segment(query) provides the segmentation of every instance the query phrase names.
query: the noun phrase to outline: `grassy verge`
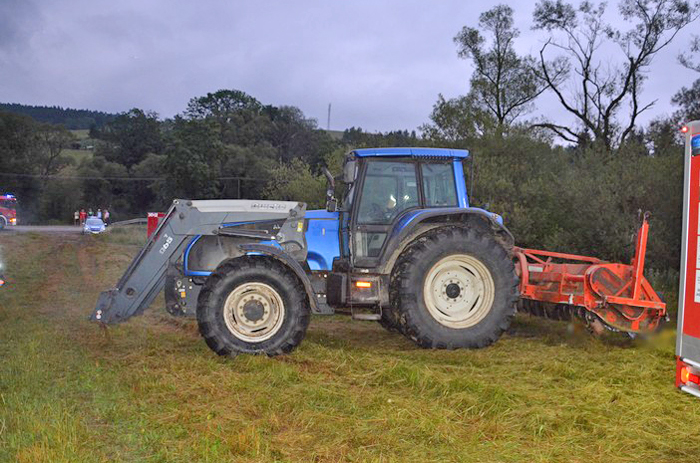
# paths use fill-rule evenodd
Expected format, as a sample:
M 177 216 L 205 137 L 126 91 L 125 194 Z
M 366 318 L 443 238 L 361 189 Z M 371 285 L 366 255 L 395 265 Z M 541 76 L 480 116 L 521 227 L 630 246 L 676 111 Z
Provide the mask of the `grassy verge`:
M 123 226 L 113 226 L 108 228 L 108 233 L 98 235 L 103 242 L 121 245 L 134 245 L 143 246 L 147 239 L 146 230 L 146 226 L 142 225 L 125 225 Z
M 257 357 L 217 358 L 200 341 L 194 322 L 170 319 L 156 306 L 142 317 L 105 331 L 86 320 L 99 291 L 111 286 L 132 258 L 140 239 L 136 233 L 114 233 L 102 237 L 2 236 L 9 285 L 0 291 L 0 461 L 41 462 L 143 461 L 148 462 L 285 461 L 677 461 L 700 455 L 700 400 L 678 393 L 673 386 L 673 343 L 669 335 L 651 343 L 637 343 L 614 336 L 596 340 L 561 323 L 525 317 L 517 319 L 512 332 L 490 348 L 474 351 L 425 351 L 371 323 L 351 322 L 343 317 L 315 318 L 303 345 L 291 355 L 274 358 Z

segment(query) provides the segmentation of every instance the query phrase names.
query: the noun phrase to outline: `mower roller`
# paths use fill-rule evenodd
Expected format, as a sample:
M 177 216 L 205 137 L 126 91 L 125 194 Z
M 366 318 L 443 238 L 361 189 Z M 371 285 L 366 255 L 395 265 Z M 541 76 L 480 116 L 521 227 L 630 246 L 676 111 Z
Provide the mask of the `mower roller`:
M 331 314 L 338 310 L 349 312 L 354 319 L 378 321 L 384 328 L 401 333 L 424 348 L 480 348 L 495 342 L 510 324 L 518 306 L 533 313 L 561 318 L 577 315 L 595 329 L 607 328 L 638 334 L 654 330 L 665 316 L 665 305 L 643 277 L 648 225 L 645 217 L 638 235 L 635 256 L 630 265 L 610 263 L 595 258 L 518 248 L 500 215 L 469 205 L 463 165 L 470 153 L 462 150 L 423 148 L 356 149 L 347 155 L 340 180 L 347 185 L 340 207 L 334 196 L 335 180 L 326 169 L 328 184 L 325 210 L 307 210 L 304 203 L 285 201 L 226 200 L 176 200 L 114 288 L 102 293 L 90 319 L 105 324 L 122 322 L 143 312 L 164 289 L 166 311 L 175 316 L 195 317 L 207 345 L 220 356 L 247 353 L 274 355 L 289 352 L 301 343 L 312 314 Z
M 516 259 L 516 271 L 520 280 L 520 309 L 532 314 L 558 319 L 567 319 L 574 315 L 585 321 L 596 333 L 605 326 L 617 330 L 632 333 L 647 333 L 655 330 L 666 316 L 666 305 L 657 294 L 643 275 L 649 226 L 648 222 L 649 214 L 645 213 L 636 237 L 635 253 L 630 265 L 606 262 L 596 258 L 576 255 L 514 247 L 513 251 Z

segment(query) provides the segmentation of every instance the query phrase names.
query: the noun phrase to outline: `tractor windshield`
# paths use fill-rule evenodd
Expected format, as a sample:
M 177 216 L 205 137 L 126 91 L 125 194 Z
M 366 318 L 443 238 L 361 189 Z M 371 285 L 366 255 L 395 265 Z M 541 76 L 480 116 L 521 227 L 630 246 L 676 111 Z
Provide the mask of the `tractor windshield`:
M 390 224 L 400 213 L 409 208 L 418 206 L 418 188 L 416 174 L 416 164 L 411 162 L 396 162 L 374 161 L 368 163 L 359 207 L 358 220 L 359 224 Z

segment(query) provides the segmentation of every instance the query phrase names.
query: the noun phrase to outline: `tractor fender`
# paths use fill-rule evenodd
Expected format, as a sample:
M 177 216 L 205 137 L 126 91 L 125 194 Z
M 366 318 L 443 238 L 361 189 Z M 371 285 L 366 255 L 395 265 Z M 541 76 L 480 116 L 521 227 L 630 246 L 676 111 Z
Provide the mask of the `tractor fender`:
M 508 251 L 514 246 L 514 238 L 512 234 L 503 224 L 499 215 L 482 209 L 469 207 L 470 208 L 439 208 L 418 210 L 406 215 L 397 222 L 390 235 L 384 253 L 386 257 L 380 265 L 379 273 L 390 273 L 399 256 L 408 245 L 421 235 L 433 229 L 449 226 L 465 227 L 478 229 L 485 233 L 493 234 Z
M 302 283 L 308 297 L 312 312 L 317 313 L 319 312 L 317 301 L 309 278 L 302 266 L 287 253 L 283 249 L 263 244 L 242 244 L 238 246 L 244 255 L 264 255 L 273 258 L 277 260 L 292 270 Z

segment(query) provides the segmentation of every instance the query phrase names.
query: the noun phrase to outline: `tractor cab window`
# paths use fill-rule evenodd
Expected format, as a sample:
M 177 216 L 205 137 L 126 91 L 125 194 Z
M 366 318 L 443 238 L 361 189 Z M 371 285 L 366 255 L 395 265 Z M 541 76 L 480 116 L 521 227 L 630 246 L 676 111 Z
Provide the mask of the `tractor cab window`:
M 381 161 L 368 161 L 359 200 L 357 219 L 358 228 L 354 236 L 354 255 L 356 264 L 367 258 L 372 259 L 379 256 L 390 225 L 400 214 L 410 208 L 419 206 L 419 194 L 416 170 L 416 164 L 411 162 Z
M 359 206 L 358 219 L 358 224 L 389 224 L 402 212 L 411 207 L 417 207 L 419 203 L 415 164 L 408 162 L 368 162 Z
M 421 166 L 426 207 L 453 207 L 458 205 L 455 179 L 453 171 L 453 167 L 451 163 L 425 163 Z

